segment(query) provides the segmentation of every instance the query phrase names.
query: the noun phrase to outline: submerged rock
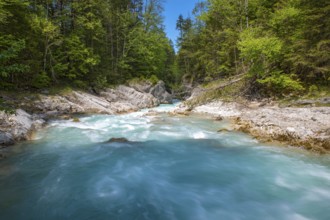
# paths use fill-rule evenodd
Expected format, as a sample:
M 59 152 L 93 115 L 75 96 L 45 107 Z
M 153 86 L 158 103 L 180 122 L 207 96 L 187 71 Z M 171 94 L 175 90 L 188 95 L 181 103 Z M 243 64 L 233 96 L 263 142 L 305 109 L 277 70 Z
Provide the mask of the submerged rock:
M 148 112 L 143 115 L 144 116 L 156 116 L 160 114 L 159 112 L 151 110 L 148 111 Z
M 130 141 L 127 139 L 122 137 L 120 138 L 113 138 L 109 139 L 106 143 L 127 143 Z
M 217 116 L 213 119 L 216 121 L 223 121 L 225 119 L 221 116 Z
M 191 112 L 187 111 L 174 111 L 172 112 L 168 112 L 168 115 L 173 116 L 189 116 Z
M 81 121 L 80 120 L 79 118 L 73 118 L 73 120 L 72 121 L 77 123 Z
M 232 132 L 232 130 L 227 128 L 222 128 L 217 131 L 219 133 L 228 132 Z
M 59 119 L 64 120 L 69 120 L 73 117 L 70 115 L 67 114 L 59 116 Z

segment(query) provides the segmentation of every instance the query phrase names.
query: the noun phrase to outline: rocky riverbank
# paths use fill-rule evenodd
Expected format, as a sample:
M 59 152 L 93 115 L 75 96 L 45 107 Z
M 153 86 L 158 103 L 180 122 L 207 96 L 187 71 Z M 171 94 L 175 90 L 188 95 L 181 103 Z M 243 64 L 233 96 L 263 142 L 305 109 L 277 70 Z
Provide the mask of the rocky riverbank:
M 163 103 L 171 103 L 173 97 L 166 90 L 164 82 L 160 81 L 155 86 L 148 82 L 132 83 L 128 86 L 122 85 L 112 89 L 109 88 L 99 92 L 99 94 L 95 94 L 82 91 L 69 91 L 64 94 L 50 95 L 40 94 L 36 95 L 28 94 L 19 97 L 14 94 L 9 95 L 1 94 L 2 99 L 11 103 L 13 107 L 17 109 L 13 114 L 0 111 L 0 148 L 15 144 L 20 141 L 31 139 L 35 130 L 43 126 L 49 118 L 61 117 L 72 120 L 72 114 L 117 114 L 130 112 L 145 108 L 153 107 Z
M 215 101 L 210 103 L 198 106 L 191 109 L 183 105 L 175 111 L 178 112 L 185 112 L 188 110 L 198 113 L 203 113 L 212 114 L 217 120 L 228 119 L 233 122 L 231 127 L 221 131 L 235 130 L 247 133 L 262 141 L 269 142 L 278 141 L 287 145 L 304 148 L 313 151 L 321 153 L 330 153 L 330 107 L 280 107 L 275 103 L 249 102 L 242 103 L 234 102 Z

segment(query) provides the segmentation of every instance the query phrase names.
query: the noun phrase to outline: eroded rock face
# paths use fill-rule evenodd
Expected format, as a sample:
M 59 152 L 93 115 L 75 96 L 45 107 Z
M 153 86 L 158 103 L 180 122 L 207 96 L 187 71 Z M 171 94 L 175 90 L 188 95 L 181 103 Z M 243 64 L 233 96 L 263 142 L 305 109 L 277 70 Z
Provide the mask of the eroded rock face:
M 151 94 L 145 93 L 140 92 L 132 88 L 125 86 L 119 86 L 117 89 L 122 99 L 127 101 L 127 102 L 140 108 L 146 108 L 153 107 L 159 105 L 159 101 L 153 96 Z
M 47 95 L 45 94 L 39 95 L 32 99 L 27 96 L 18 105 L 25 109 L 27 109 L 31 112 L 38 113 L 38 116 L 29 114 L 21 109 L 16 110 L 16 114 L 10 115 L 0 111 L 0 145 L 11 145 L 18 141 L 30 139 L 34 130 L 41 128 L 45 122 L 39 115 L 42 115 L 46 119 L 52 117 L 57 117 L 65 115 L 66 117 L 70 118 L 70 114 L 95 113 L 98 114 L 111 114 L 131 112 L 144 108 L 154 107 L 162 103 L 171 103 L 172 99 L 171 95 L 166 91 L 164 82 L 160 81 L 157 85 L 153 86 L 151 83 L 145 82 L 141 84 L 137 84 L 131 87 L 121 85 L 114 89 L 107 89 L 96 95 L 90 93 L 79 91 L 73 91 L 63 95 Z
M 150 91 L 153 86 L 153 84 L 151 82 L 147 81 L 143 81 L 136 83 L 137 82 L 129 83 L 129 86 L 140 92 L 146 93 L 150 93 Z
M 308 107 L 302 108 L 290 107 L 282 108 L 275 105 L 265 105 L 261 103 L 252 103 L 240 104 L 236 102 L 230 102 L 216 101 L 211 103 L 199 106 L 194 108 L 193 112 L 213 114 L 216 117 L 231 119 L 233 123 L 233 129 L 247 133 L 248 133 L 260 140 L 268 142 L 275 141 L 279 141 L 292 146 L 303 147 L 309 150 L 319 152 L 321 153 L 330 152 L 330 107 Z M 185 107 L 181 105 L 181 109 L 185 110 Z
M 65 114 L 84 113 L 109 114 L 122 113 L 134 111 L 144 108 L 156 107 L 160 102 L 155 97 L 148 93 L 140 92 L 132 88 L 125 86 L 120 86 L 115 89 L 107 89 L 104 91 L 100 92 L 100 95 L 95 95 L 80 91 L 73 91 L 62 96 L 59 95 L 51 96 L 40 95 L 40 99 L 33 104 L 33 111 L 36 111 L 44 113 L 49 116 L 56 116 Z
M 136 90 L 133 88 L 125 86 L 120 86 L 115 89 L 108 89 L 100 93 L 101 96 L 111 103 L 114 108 L 117 107 L 120 109 L 115 109 L 115 112 L 124 112 L 122 111 L 126 109 L 129 111 L 133 111 L 138 109 L 154 107 L 158 105 L 159 105 L 159 101 L 154 97 L 151 94 L 147 93 L 140 92 Z
M 112 109 L 110 104 L 105 98 L 93 95 L 85 92 L 80 92 L 74 91 L 68 95 L 65 96 L 67 100 L 68 100 L 73 103 L 74 103 L 80 107 L 82 111 L 81 113 L 89 113 L 108 114 L 112 114 L 116 112 Z
M 171 104 L 173 99 L 172 95 L 167 92 L 166 90 L 165 83 L 163 81 L 159 81 L 155 86 L 151 88 L 149 92 L 156 98 L 158 99 L 161 104 Z
M 142 82 L 138 82 L 130 83 L 129 86 L 140 92 L 145 93 L 149 93 L 153 96 L 158 100 L 160 104 L 168 104 L 172 103 L 173 96 L 168 92 L 167 92 L 165 84 L 163 81 L 160 81 L 155 85 L 148 81 L 140 81 Z
M 40 119 L 34 119 L 34 117 L 23 110 L 19 109 L 17 109 L 15 114 L 9 114 L 2 112 L 0 112 L 0 145 L 5 146 L 11 145 L 18 141 L 27 140 L 31 139 L 33 131 L 36 129 L 41 127 L 45 122 L 44 120 Z
M 12 135 L 9 133 L 0 131 L 0 149 L 1 147 L 2 146 L 7 145 L 11 145 L 15 144 L 15 142 Z
M 129 112 L 138 110 L 138 109 L 154 107 L 162 103 L 172 103 L 172 97 L 166 90 L 164 82 L 160 81 L 157 85 L 153 86 L 148 82 L 135 83 L 130 87 L 121 85 L 114 89 L 107 89 L 99 93 L 99 95 L 94 95 L 89 93 L 78 91 L 74 91 L 62 96 L 58 95 L 52 96 L 40 95 L 39 100 L 35 102 L 32 109 L 37 111 L 46 113 L 48 115 L 59 115 L 75 113 L 92 113 L 111 114 Z
M 45 113 L 49 115 L 63 114 L 74 113 L 80 113 L 84 111 L 84 109 L 80 106 L 70 101 L 65 97 L 59 96 L 60 95 L 53 96 L 49 96 L 41 95 L 39 100 L 35 102 L 34 103 L 34 107 L 33 111 L 37 111 Z

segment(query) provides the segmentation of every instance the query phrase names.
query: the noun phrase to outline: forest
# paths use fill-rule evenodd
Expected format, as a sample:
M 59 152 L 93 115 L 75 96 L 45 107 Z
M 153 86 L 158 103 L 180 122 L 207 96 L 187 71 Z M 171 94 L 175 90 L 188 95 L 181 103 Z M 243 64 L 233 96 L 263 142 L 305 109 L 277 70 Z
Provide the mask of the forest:
M 162 22 L 162 6 L 159 0 L 142 1 L 142 0 L 45 0 L 0 0 L 0 46 L 1 50 L 0 57 L 0 86 L 7 89 L 14 88 L 40 89 L 61 84 L 65 84 L 80 88 L 94 87 L 99 88 L 109 85 L 117 84 L 136 77 L 156 78 L 171 79 L 172 67 L 175 57 L 172 43 L 166 36 Z
M 193 12 L 193 17 L 184 18 L 180 16 L 177 23 L 177 27 L 180 31 L 180 37 L 178 41 L 180 48 L 177 58 L 180 71 L 188 81 L 208 82 L 219 79 L 237 75 L 243 75 L 247 82 L 246 89 L 250 92 L 268 96 L 291 95 L 296 95 L 315 92 L 324 88 L 329 88 L 330 76 L 330 15 L 330 2 L 326 0 L 311 1 L 304 0 L 210 0 L 197 4 Z
M 0 0 L 0 89 L 39 89 L 60 85 L 68 85 L 84 89 L 89 88 L 101 88 L 122 83 L 134 78 L 147 79 L 162 79 L 171 87 L 179 87 L 184 81 L 194 85 L 234 76 L 245 76 L 250 91 L 270 96 L 281 94 L 301 94 L 329 87 L 330 77 L 330 5 L 328 0 L 311 1 L 307 0 L 209 0 L 197 3 L 190 17 L 178 16 L 177 25 L 180 35 L 176 43 L 169 40 L 164 30 L 163 15 L 163 1 L 159 0 L 6 0 Z M 179 49 L 176 54 L 174 46 Z

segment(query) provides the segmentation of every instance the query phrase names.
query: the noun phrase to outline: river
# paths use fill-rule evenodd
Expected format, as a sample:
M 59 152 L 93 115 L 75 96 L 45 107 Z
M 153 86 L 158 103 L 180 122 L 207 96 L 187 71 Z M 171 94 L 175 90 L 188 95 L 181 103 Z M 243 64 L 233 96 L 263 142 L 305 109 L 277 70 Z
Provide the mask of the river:
M 219 129 L 226 126 L 226 122 L 215 121 L 205 116 L 195 115 L 187 117 L 176 117 L 163 113 L 152 116 L 145 116 L 147 109 L 139 112 L 121 115 L 94 115 L 81 117 L 78 123 L 67 121 L 53 121 L 43 130 L 37 133 L 36 140 L 19 144 L 12 148 L 13 154 L 7 159 L 0 161 L 0 220 L 78 219 L 142 220 L 262 220 L 304 220 L 308 219 L 323 220 L 330 220 L 330 157 L 310 154 L 302 150 L 267 145 L 259 143 L 243 133 L 230 132 L 218 133 Z M 125 137 L 131 142 L 125 143 L 105 143 L 112 137 Z M 163 105 L 153 110 L 162 112 L 171 110 L 174 105 Z

